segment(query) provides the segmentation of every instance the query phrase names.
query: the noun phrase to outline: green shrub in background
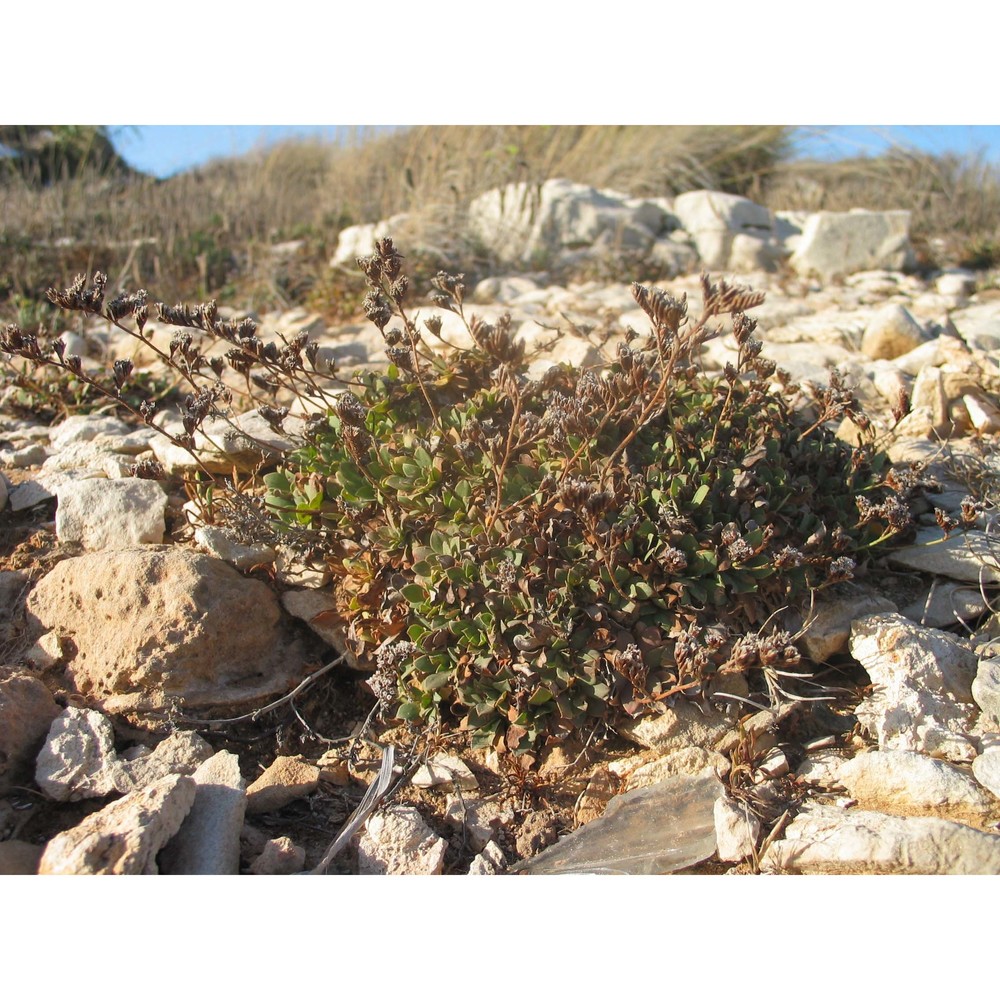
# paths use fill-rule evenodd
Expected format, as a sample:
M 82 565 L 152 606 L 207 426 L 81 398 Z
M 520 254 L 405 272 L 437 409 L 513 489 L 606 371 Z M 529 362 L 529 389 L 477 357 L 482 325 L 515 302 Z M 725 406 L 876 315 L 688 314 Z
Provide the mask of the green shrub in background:
M 309 443 L 265 479 L 268 506 L 287 533 L 321 550 L 334 572 L 336 606 L 355 644 L 377 667 L 369 684 L 386 709 L 409 721 L 437 720 L 473 730 L 475 742 L 522 751 L 593 722 L 640 715 L 675 697 L 709 698 L 727 673 L 759 672 L 773 696 L 800 660 L 791 636 L 770 624 L 776 609 L 808 601 L 811 592 L 858 573 L 872 548 L 908 527 L 907 477 L 884 472 L 867 421 L 837 377 L 812 399 L 765 358 L 747 311 L 763 302 L 763 294 L 703 278 L 704 306 L 698 318 L 687 317 L 687 303 L 657 289 L 633 285 L 634 295 L 651 322 L 648 336 L 631 331 L 605 371 L 552 367 L 539 380 L 528 378 L 523 346 L 511 337 L 508 318 L 491 325 L 464 313 L 462 276 L 437 275 L 435 303 L 461 316 L 475 346 L 466 350 L 431 350 L 442 329 L 438 316 L 416 324 L 406 308 L 408 282 L 391 239 L 360 263 L 368 282 L 365 312 L 386 338 L 388 371 L 362 376 L 357 392 L 342 392 L 328 416 L 313 419 Z M 729 315 L 739 354 L 720 376 L 706 376 L 696 362 L 703 343 L 720 334 L 719 319 Z M 832 436 L 827 423 L 847 415 L 868 443 L 852 449 Z

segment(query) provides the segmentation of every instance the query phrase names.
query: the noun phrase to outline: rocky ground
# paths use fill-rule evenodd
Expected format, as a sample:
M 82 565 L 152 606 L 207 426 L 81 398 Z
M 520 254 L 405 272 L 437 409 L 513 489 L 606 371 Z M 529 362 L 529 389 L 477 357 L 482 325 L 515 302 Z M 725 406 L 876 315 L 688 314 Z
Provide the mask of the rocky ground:
M 993 501 L 1000 467 L 994 442 L 1000 427 L 1000 295 L 986 276 L 954 270 L 919 276 L 899 271 L 906 254 L 838 279 L 773 261 L 774 237 L 756 233 L 773 268 L 739 276 L 768 295 L 756 314 L 766 353 L 797 380 L 825 381 L 834 366 L 847 376 L 895 462 L 921 461 L 937 483 L 912 543 L 888 556 L 865 578 L 823 595 L 806 621 L 789 622 L 827 700 L 772 705 L 733 701 L 726 710 L 681 701 L 657 715 L 585 742 L 550 747 L 534 764 L 471 749 L 461 734 L 418 732 L 369 720 L 375 701 L 364 685 L 365 664 L 347 662 L 323 590 L 328 572 L 278 548 L 240 546 L 213 517 L 209 501 L 184 494 L 179 477 L 193 469 L 192 458 L 156 432 L 105 414 L 74 416 L 50 426 L 26 416 L 0 416 L 0 770 L 0 872 L 295 873 L 697 872 L 1000 873 L 1000 660 L 991 595 L 1000 577 L 996 531 L 988 505 L 974 526 L 944 539 L 931 505 L 957 517 L 966 496 Z M 529 346 L 552 342 L 534 364 L 593 364 L 612 352 L 629 324 L 641 330 L 646 321 L 624 283 L 560 283 L 523 267 L 479 284 L 472 309 L 489 319 L 507 310 Z M 320 317 L 300 312 L 261 317 L 263 331 L 305 332 L 319 344 L 319 361 L 349 367 L 383 364 L 380 335 L 363 322 L 328 329 Z M 220 427 L 199 439 L 203 462 L 226 473 L 278 458 L 291 444 L 252 414 L 240 419 L 242 437 Z M 136 351 L 120 332 L 93 327 L 64 336 L 86 364 Z M 159 460 L 174 477 L 165 484 L 131 477 L 130 468 L 145 456 Z M 734 355 L 725 337 L 710 343 L 703 365 L 718 370 Z M 659 284 L 698 303 L 698 277 L 682 275 Z M 912 400 L 901 422 L 891 415 L 903 390 Z M 166 324 L 149 323 L 154 343 L 171 338 Z

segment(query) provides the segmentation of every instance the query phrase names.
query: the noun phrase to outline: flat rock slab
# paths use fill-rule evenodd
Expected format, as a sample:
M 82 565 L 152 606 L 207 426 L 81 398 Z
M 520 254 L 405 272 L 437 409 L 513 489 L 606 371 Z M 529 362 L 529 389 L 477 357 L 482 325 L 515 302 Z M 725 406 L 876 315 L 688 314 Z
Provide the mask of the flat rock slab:
M 991 584 L 1000 582 L 1000 543 L 995 536 L 989 536 L 985 532 L 973 530 L 954 534 L 944 540 L 941 530 L 935 527 L 920 528 L 913 544 L 893 551 L 887 559 L 894 565 L 973 584 Z
M 38 583 L 28 599 L 28 620 L 45 629 L 57 627 L 71 638 L 76 651 L 67 663 L 67 674 L 81 693 L 111 713 L 161 711 L 179 703 L 186 709 L 243 706 L 293 687 L 301 662 L 301 650 L 282 633 L 277 597 L 263 582 L 244 578 L 230 565 L 205 555 L 169 547 L 145 547 L 136 549 L 97 552 L 62 561 Z
M 963 584 L 956 581 L 935 579 L 923 597 L 900 610 L 903 615 L 916 623 L 938 629 L 946 628 L 958 622 L 974 623 L 986 610 L 987 604 L 980 587 L 975 584 Z
M 974 654 L 949 634 L 917 625 L 898 614 L 876 614 L 857 620 L 852 627 L 851 652 L 868 673 L 876 690 L 857 707 L 856 715 L 863 726 L 877 737 L 881 749 L 913 750 L 957 761 L 970 761 L 978 754 L 974 741 L 967 735 L 977 710 L 972 698 L 972 682 L 978 662 Z
M 178 830 L 194 802 L 197 786 L 191 777 L 171 775 L 132 793 L 89 816 L 77 826 L 56 836 L 46 846 L 39 867 L 39 874 L 158 874 L 156 855 Z
M 837 773 L 837 779 L 858 802 L 860 807 L 897 815 L 929 815 L 974 824 L 984 821 L 997 805 L 993 796 L 983 790 L 973 776 L 952 764 L 910 751 L 881 751 L 860 755 L 842 764 Z
M 640 875 L 663 874 L 688 868 L 712 856 L 717 850 L 715 802 L 723 792 L 723 785 L 713 773 L 705 772 L 699 775 L 667 778 L 655 785 L 623 794 L 612 799 L 603 816 L 584 825 L 512 870 L 526 874 L 623 874 Z
M 984 833 L 958 823 L 935 818 L 890 816 L 874 811 L 840 809 L 834 806 L 809 805 L 786 827 L 784 839 L 772 843 L 761 860 L 761 871 L 772 872 L 830 874 L 960 874 L 965 875 L 1000 874 L 1000 836 Z
M 162 873 L 178 875 L 226 875 L 239 873 L 240 839 L 246 808 L 245 783 L 241 775 L 238 756 L 227 751 L 220 751 L 201 764 L 191 777 L 197 787 L 193 805 L 176 834 L 164 849 L 160 860 Z

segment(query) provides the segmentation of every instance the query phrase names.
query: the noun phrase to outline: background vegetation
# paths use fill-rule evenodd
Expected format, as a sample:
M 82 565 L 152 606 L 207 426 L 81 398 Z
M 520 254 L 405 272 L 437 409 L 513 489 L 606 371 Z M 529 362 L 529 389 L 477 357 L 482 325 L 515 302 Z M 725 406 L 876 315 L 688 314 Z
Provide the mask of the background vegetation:
M 913 234 L 922 265 L 962 264 L 991 267 L 1000 257 L 1000 173 L 983 161 L 894 150 L 883 156 L 825 164 L 792 159 L 792 129 L 781 126 L 429 126 L 388 133 L 357 131 L 338 144 L 298 141 L 158 180 L 133 172 L 116 156 L 105 129 L 79 126 L 2 126 L 0 142 L 22 155 L 0 162 L 0 319 L 28 324 L 44 312 L 44 288 L 98 267 L 108 270 L 112 285 L 154 286 L 166 297 L 213 296 L 257 308 L 301 303 L 331 314 L 355 309 L 358 292 L 326 266 L 342 227 L 417 209 L 440 230 L 460 234 L 463 212 L 473 196 L 511 181 L 539 182 L 557 176 L 640 195 L 670 195 L 702 187 L 741 193 L 775 209 L 906 208 L 914 213 Z M 470 273 L 490 264 L 458 240 L 453 265 Z M 273 245 L 302 240 L 290 253 L 274 253 Z

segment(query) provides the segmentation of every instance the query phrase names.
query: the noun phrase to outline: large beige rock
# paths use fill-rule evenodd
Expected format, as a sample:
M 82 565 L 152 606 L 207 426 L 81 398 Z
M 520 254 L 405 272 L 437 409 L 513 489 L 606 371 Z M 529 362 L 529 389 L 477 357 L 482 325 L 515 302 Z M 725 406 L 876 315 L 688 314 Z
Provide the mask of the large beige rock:
M 59 628 L 77 650 L 68 660 L 67 673 L 80 692 L 110 712 L 158 711 L 177 703 L 188 709 L 247 704 L 288 689 L 301 664 L 299 648 L 287 640 L 279 626 L 280 612 L 274 593 L 262 582 L 246 579 L 229 565 L 205 555 L 170 548 L 153 546 L 140 549 L 97 552 L 61 562 L 37 584 L 28 601 L 28 619 L 45 628 Z

